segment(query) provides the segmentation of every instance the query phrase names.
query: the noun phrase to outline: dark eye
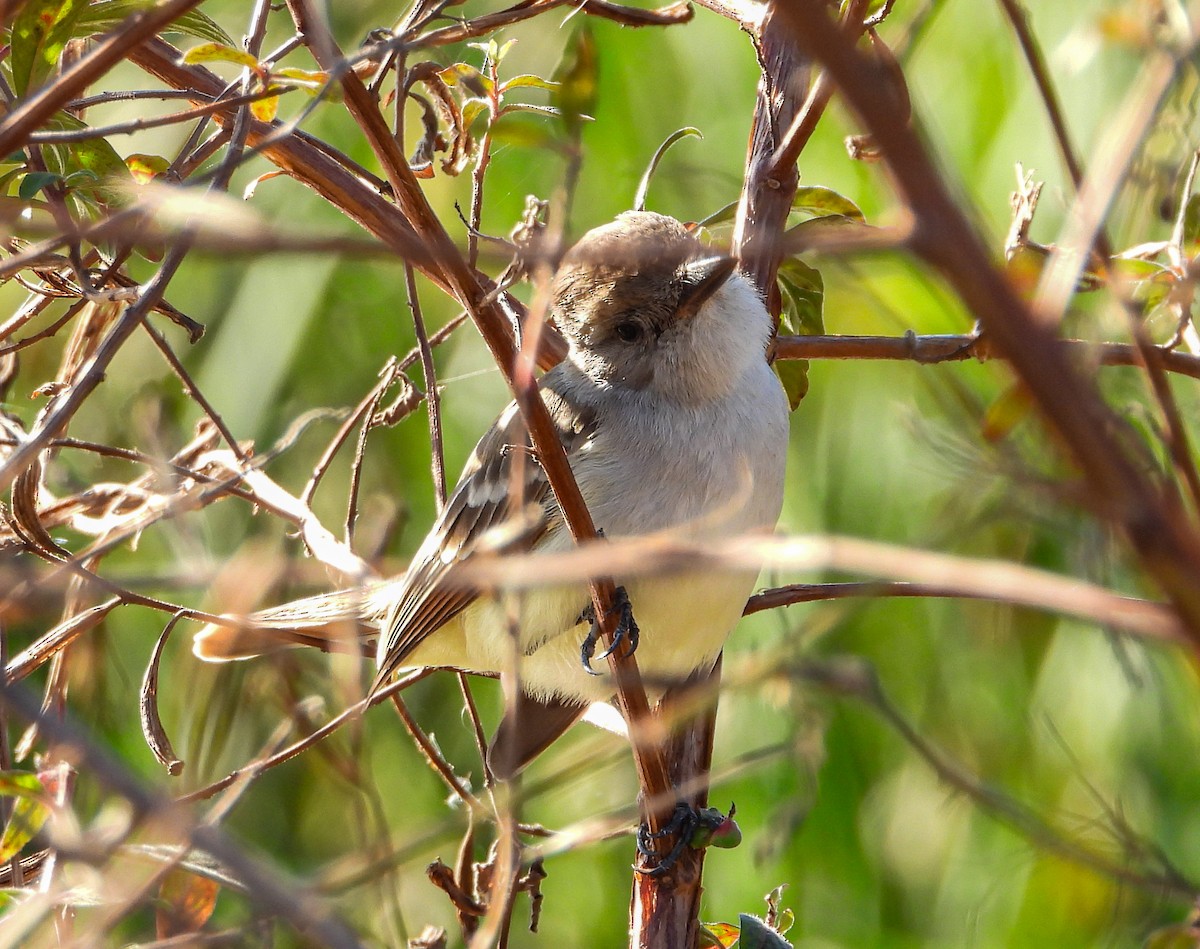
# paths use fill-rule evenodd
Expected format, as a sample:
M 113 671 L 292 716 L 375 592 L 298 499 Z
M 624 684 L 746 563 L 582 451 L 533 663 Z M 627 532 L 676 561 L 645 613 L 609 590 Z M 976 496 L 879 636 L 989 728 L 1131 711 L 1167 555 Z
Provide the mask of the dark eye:
M 615 335 L 622 341 L 628 343 L 633 343 L 640 339 L 642 335 L 642 329 L 638 323 L 631 321 L 623 321 L 615 326 L 614 331 Z

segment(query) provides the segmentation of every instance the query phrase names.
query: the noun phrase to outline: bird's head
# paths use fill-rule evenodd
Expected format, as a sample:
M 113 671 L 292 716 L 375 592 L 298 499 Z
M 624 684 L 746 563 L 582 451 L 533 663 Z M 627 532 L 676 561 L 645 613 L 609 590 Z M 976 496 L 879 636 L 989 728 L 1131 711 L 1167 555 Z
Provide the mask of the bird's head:
M 704 246 L 674 218 L 650 212 L 625 212 L 613 222 L 589 231 L 564 257 L 553 281 L 552 318 L 570 341 L 570 360 L 597 384 L 639 390 L 656 390 L 669 397 L 692 401 L 723 395 L 736 383 L 749 358 L 763 359 L 771 325 L 769 317 L 753 286 L 735 273 L 735 261 Z

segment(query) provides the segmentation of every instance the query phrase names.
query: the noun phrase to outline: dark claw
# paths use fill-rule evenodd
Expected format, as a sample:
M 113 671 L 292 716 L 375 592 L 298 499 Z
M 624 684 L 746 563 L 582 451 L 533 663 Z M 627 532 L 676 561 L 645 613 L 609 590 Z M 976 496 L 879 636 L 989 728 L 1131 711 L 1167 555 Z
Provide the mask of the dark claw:
M 700 819 L 700 813 L 689 804 L 678 802 L 671 818 L 659 832 L 651 832 L 643 822 L 638 828 L 636 845 L 638 853 L 645 858 L 657 860 L 657 865 L 651 868 L 633 867 L 637 872 L 647 876 L 657 877 L 667 873 L 671 870 L 689 843 L 692 833 Z M 654 845 L 654 841 L 667 837 L 673 834 L 678 834 L 675 844 L 666 855 L 660 855 Z
M 596 621 L 594 608 L 590 603 L 581 614 L 581 620 L 586 620 L 590 623 L 589 631 L 581 645 L 581 662 L 585 671 L 590 675 L 597 676 L 601 674 L 592 668 L 591 661 L 594 655 L 598 640 L 599 625 Z
M 645 824 L 639 826 L 637 834 L 637 849 L 640 856 L 657 862 L 655 866 L 648 868 L 634 866 L 635 870 L 643 875 L 660 876 L 671 870 L 686 847 L 701 849 L 711 845 L 726 848 L 737 846 L 741 839 L 741 834 L 733 820 L 736 808 L 731 804 L 728 816 L 715 807 L 698 809 L 686 803 L 678 802 L 668 823 L 659 832 L 651 832 Z M 674 834 L 678 836 L 668 854 L 660 855 L 655 847 L 654 842 Z M 732 832 L 726 831 L 719 840 L 715 835 L 728 826 Z
M 617 587 L 613 609 L 621 614 L 615 630 L 612 642 L 600 655 L 599 659 L 607 659 L 625 641 L 628 645 L 623 657 L 628 658 L 635 653 L 639 643 L 640 631 L 634 618 L 631 603 L 624 587 Z M 587 621 L 590 625 L 589 631 L 581 645 L 581 663 L 588 674 L 597 676 L 601 674 L 594 670 L 591 663 L 599 640 L 599 624 L 596 619 L 594 607 L 590 604 L 580 613 L 580 621 Z

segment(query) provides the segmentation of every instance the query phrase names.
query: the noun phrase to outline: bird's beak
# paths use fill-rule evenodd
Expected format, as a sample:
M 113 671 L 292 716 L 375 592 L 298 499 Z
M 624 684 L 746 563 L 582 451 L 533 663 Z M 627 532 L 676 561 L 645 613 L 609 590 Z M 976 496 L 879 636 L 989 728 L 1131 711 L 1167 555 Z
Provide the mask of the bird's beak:
M 728 278 L 736 267 L 736 260 L 728 256 L 721 255 L 689 261 L 682 269 L 682 289 L 677 312 L 679 316 L 686 318 L 694 316 L 707 300 Z

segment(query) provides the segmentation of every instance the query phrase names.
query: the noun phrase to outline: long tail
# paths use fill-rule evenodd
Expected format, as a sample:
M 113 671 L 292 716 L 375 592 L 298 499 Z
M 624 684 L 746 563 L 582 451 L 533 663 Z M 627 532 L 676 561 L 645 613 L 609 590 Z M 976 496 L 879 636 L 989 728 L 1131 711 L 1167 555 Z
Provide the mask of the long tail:
M 192 651 L 200 659 L 212 662 L 243 660 L 281 649 L 299 645 L 315 646 L 325 651 L 356 652 L 373 655 L 372 641 L 377 637 L 379 625 L 401 590 L 401 580 L 393 579 L 345 590 L 308 597 L 245 616 L 228 616 L 228 624 L 208 624 L 195 634 Z

